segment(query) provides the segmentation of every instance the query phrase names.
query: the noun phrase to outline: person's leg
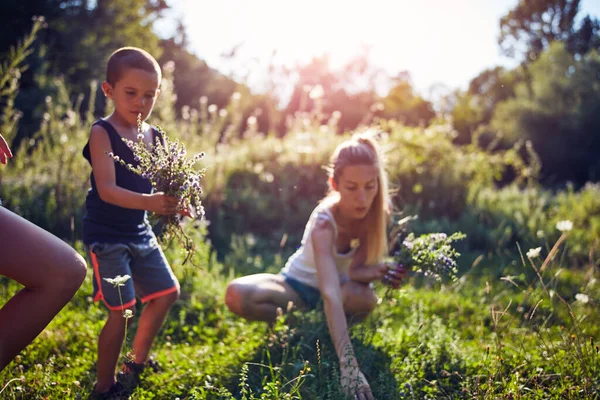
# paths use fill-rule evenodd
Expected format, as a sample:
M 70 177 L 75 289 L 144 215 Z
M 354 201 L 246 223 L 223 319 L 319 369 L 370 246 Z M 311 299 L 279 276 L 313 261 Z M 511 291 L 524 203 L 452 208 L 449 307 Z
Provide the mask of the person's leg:
M 148 359 L 151 347 L 172 306 L 178 300 L 180 293 L 179 283 L 173 273 L 164 254 L 156 242 L 154 237 L 146 243 L 134 246 L 135 250 L 132 262 L 132 272 L 137 291 L 144 306 L 139 320 L 136 334 L 133 344 L 133 348 L 136 364 L 145 364 Z
M 120 284 L 108 281 L 119 276 L 131 275 L 130 265 L 131 259 L 131 252 L 127 244 L 115 243 L 93 243 L 89 249 L 89 253 L 93 270 L 94 297 L 95 301 L 103 300 L 108 310 L 108 318 L 100 334 L 98 342 L 98 354 L 96 370 L 96 383 L 94 391 L 98 393 L 108 392 L 116 382 L 115 371 L 121 352 L 125 336 L 125 328 L 127 321 L 124 315 L 124 311 L 129 309 L 135 315 L 135 295 L 134 284 L 131 278 L 124 281 Z
M 248 320 L 254 321 L 256 320 L 270 322 L 276 321 L 277 316 L 277 309 L 280 308 L 285 312 L 290 301 L 300 309 L 306 309 L 306 305 L 302 301 L 296 292 L 286 283 L 284 275 L 266 274 L 256 274 L 235 279 L 228 285 L 225 296 L 225 301 L 228 308 L 234 313 Z
M 179 287 L 177 290 L 149 301 L 144 307 L 140 318 L 138 324 L 136 335 L 133 343 L 133 347 L 135 358 L 135 363 L 140 364 L 144 364 L 148 359 L 152 344 L 164 322 L 171 307 L 179 297 Z
M 344 306 L 344 310 L 348 318 L 349 323 L 355 323 L 363 320 L 373 311 L 377 304 L 377 297 L 370 285 L 365 283 L 349 280 L 342 284 L 342 297 Z
M 84 281 L 86 274 L 86 262 L 75 250 L 58 238 L 0 206 L 0 274 L 15 280 L 25 287 L 9 300 L 0 310 L 0 371 L 27 345 L 36 338 L 52 319 L 70 300 Z
M 100 334 L 98 344 L 97 377 L 95 391 L 99 393 L 107 392 L 116 381 L 115 376 L 115 371 L 121 352 L 125 336 L 125 328 L 126 320 L 123 315 L 123 311 L 119 310 L 109 310 L 108 318 Z M 135 313 L 135 307 L 129 307 L 130 310 Z

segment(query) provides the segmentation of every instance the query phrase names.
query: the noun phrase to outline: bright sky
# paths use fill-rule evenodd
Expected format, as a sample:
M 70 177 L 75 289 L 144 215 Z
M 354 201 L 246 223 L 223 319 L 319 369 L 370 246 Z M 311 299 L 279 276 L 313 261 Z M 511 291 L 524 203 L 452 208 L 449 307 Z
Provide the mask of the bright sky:
M 331 66 L 335 68 L 360 53 L 361 44 L 372 45 L 371 62 L 393 75 L 408 69 L 418 91 L 427 96 L 429 88 L 435 84 L 442 83 L 448 86 L 465 88 L 469 81 L 484 69 L 498 65 L 513 66 L 513 61 L 500 56 L 497 41 L 500 17 L 516 5 L 518 0 L 333 0 L 170 0 L 172 9 L 157 27 L 160 35 L 172 35 L 175 19 L 182 19 L 187 30 L 190 51 L 221 72 L 238 77 L 250 72 L 248 83 L 253 89 L 260 91 L 265 80 L 266 67 L 273 49 L 277 50 L 276 64 L 293 66 L 297 63 L 307 63 L 313 57 L 329 53 Z M 590 13 L 600 17 L 600 0 L 581 0 L 580 16 Z M 227 60 L 222 55 L 241 43 L 237 61 Z

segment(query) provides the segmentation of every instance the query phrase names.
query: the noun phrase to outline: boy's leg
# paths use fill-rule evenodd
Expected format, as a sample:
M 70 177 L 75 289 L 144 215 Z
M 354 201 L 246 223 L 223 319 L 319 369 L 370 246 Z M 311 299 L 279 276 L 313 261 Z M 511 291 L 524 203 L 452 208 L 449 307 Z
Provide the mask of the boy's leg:
M 60 239 L 4 208 L 0 207 L 0 274 L 15 280 L 25 287 L 8 301 L 0 310 L 0 371 L 27 345 L 37 336 L 72 297 L 85 279 L 86 271 L 86 263 L 78 253 Z
M 179 298 L 179 290 L 149 301 L 143 308 L 138 324 L 137 332 L 133 343 L 133 347 L 135 356 L 135 363 L 143 364 L 147 361 L 152 344 L 164 322 L 169 311 L 174 302 Z
M 280 308 L 285 311 L 290 301 L 297 307 L 301 309 L 306 309 L 306 305 L 302 301 L 299 296 L 289 284 L 285 282 L 285 276 L 279 275 L 263 273 L 246 276 L 235 279 L 228 285 L 225 296 L 225 302 L 229 309 L 234 313 L 248 320 L 272 322 L 276 320 L 277 316 L 277 309 Z
M 94 243 L 90 247 L 90 257 L 93 268 L 94 298 L 97 302 L 102 299 L 109 312 L 107 320 L 100 334 L 98 344 L 97 379 L 95 391 L 99 393 L 107 392 L 116 381 L 115 372 L 120 355 L 125 336 L 126 319 L 123 314 L 125 310 L 130 309 L 135 315 L 135 291 L 132 279 L 123 282 L 122 286 L 117 286 L 106 280 L 120 276 L 131 275 L 130 263 L 131 259 L 131 251 L 127 244 Z
M 115 371 L 120 355 L 125 336 L 125 326 L 126 320 L 123 316 L 122 311 L 109 311 L 109 316 L 100 334 L 98 344 L 97 379 L 95 390 L 100 393 L 107 392 L 116 381 L 115 376 Z M 136 308 L 128 308 L 134 312 Z
M 162 326 L 171 307 L 179 297 L 179 283 L 172 271 L 164 254 L 158 245 L 155 238 L 151 238 L 147 243 L 132 246 L 135 250 L 131 266 L 133 276 L 138 294 L 144 306 L 139 319 L 136 335 L 134 339 L 133 346 L 136 364 L 144 364 L 148 359 L 153 342 Z

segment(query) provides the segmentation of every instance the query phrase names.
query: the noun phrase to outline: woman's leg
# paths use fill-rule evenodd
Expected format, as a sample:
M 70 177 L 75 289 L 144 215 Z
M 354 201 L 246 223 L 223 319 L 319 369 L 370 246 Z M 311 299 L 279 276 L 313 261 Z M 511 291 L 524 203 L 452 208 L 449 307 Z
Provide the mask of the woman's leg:
M 373 311 L 377 304 L 377 297 L 370 285 L 365 283 L 349 280 L 342 285 L 342 294 L 344 309 L 350 323 L 359 322 L 363 320 Z
M 272 274 L 256 274 L 235 279 L 229 284 L 226 291 L 225 300 L 226 304 L 231 311 L 244 318 L 253 321 L 257 320 L 261 321 L 272 322 L 276 320 L 277 316 L 277 309 L 280 308 L 285 312 L 290 301 L 297 307 L 301 309 L 306 309 L 305 304 L 301 300 L 296 292 L 285 282 L 284 276 Z
M 68 303 L 82 283 L 86 275 L 86 263 L 78 253 L 60 239 L 4 208 L 0 207 L 0 274 L 8 277 L 25 286 L 0 309 L 0 371 L 27 345 L 41 332 L 58 312 Z

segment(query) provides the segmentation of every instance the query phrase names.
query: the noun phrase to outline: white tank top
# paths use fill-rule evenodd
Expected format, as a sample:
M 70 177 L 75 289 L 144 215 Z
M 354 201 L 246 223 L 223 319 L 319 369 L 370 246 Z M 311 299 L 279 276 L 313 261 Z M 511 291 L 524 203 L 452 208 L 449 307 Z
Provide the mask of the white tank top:
M 338 229 L 334 218 L 329 208 L 325 205 L 321 204 L 314 209 L 306 225 L 300 247 L 288 260 L 281 272 L 292 278 L 297 280 L 309 286 L 319 289 L 315 258 L 311 235 L 317 221 L 322 220 L 329 221 L 334 230 L 334 243 L 332 251 L 341 282 L 347 281 L 347 271 L 358 245 L 357 243 L 351 243 L 351 249 L 345 254 L 338 253 L 335 243 L 337 241 Z

